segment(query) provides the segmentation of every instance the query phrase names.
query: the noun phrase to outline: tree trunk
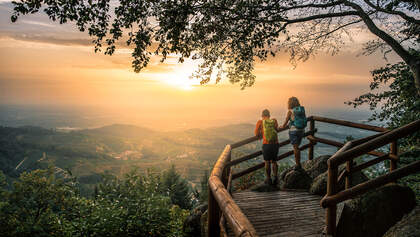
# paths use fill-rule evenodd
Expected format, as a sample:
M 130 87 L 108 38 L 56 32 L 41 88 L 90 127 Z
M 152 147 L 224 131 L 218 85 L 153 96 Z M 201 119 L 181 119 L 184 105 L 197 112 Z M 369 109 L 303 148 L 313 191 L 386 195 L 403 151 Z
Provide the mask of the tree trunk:
M 413 73 L 414 80 L 417 91 L 417 94 L 420 98 L 420 60 L 416 60 L 415 62 L 409 65 L 411 70 Z

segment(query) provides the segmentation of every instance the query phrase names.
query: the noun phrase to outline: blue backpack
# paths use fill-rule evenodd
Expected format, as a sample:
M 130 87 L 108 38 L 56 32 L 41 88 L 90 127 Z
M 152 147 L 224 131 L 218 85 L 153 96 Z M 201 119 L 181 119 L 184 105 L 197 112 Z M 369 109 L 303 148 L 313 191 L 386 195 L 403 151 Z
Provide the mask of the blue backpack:
M 290 126 L 294 126 L 298 129 L 304 129 L 307 125 L 307 120 L 304 107 L 302 106 L 298 106 L 294 108 L 293 107 L 294 120 L 291 120 L 290 125 Z

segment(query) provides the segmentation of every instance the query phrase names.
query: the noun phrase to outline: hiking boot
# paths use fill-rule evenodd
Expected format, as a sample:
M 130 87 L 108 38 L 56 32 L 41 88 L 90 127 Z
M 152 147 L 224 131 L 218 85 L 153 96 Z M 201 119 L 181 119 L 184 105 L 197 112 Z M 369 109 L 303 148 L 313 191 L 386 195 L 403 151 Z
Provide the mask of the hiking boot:
M 278 176 L 275 176 L 273 180 L 273 185 L 277 185 L 278 183 Z
M 272 183 L 271 178 L 266 178 L 264 182 L 266 184 L 271 185 Z

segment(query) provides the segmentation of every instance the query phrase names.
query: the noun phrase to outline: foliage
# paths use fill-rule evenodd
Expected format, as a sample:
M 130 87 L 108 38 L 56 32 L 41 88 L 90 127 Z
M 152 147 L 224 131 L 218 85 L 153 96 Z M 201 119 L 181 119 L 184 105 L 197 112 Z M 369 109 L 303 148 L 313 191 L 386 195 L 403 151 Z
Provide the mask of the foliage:
M 411 15 L 417 15 L 419 8 L 418 1 L 371 0 L 361 1 L 288 0 L 284 1 L 260 0 L 229 0 L 225 1 L 209 0 L 148 1 L 124 0 L 113 2 L 109 0 L 75 1 L 68 0 L 56 1 L 31 0 L 14 2 L 14 11 L 10 19 L 15 22 L 20 15 L 31 14 L 43 10 L 51 20 L 61 23 L 74 22 L 80 31 L 86 31 L 94 38 L 95 52 L 105 48 L 104 53 L 110 55 L 114 53 L 119 41 L 123 39 L 130 48 L 132 45 L 133 67 L 136 72 L 147 66 L 153 53 L 161 55 L 163 62 L 171 53 L 179 55 L 179 61 L 183 62 L 185 58 L 198 59 L 202 62 L 197 71 L 196 76 L 205 84 L 213 77 L 218 82 L 224 74 L 233 83 L 239 82 L 242 88 L 253 85 L 255 77 L 252 73 L 255 59 L 265 60 L 270 55 L 274 56 L 284 50 L 290 53 L 292 63 L 301 60 L 305 60 L 320 50 L 326 50 L 333 54 L 337 53 L 345 42 L 344 37 L 351 38 L 354 29 L 363 28 L 368 30 L 379 38 L 368 42 L 365 47 L 365 53 L 370 53 L 380 50 L 386 53 L 392 49 L 418 73 L 420 59 L 409 54 L 406 45 L 416 47 L 419 42 L 419 20 Z M 350 25 L 356 28 L 349 29 Z
M 118 179 L 110 175 L 104 177 L 104 181 L 99 185 L 97 194 L 94 199 L 87 199 L 80 196 L 73 179 L 67 180 L 59 179 L 54 176 L 54 171 L 51 167 L 47 170 L 36 170 L 29 173 L 23 173 L 13 185 L 13 190 L 1 190 L 2 200 L 0 204 L 0 229 L 1 233 L 7 236 L 172 236 L 182 236 L 182 223 L 190 212 L 172 204 L 170 199 L 160 193 L 160 177 L 156 175 L 142 175 L 134 171 L 128 174 L 122 179 Z
M 401 62 L 393 65 L 388 64 L 387 66 L 372 71 L 373 80 L 370 84 L 371 91 L 356 98 L 352 101 L 346 102 L 347 104 L 355 107 L 355 108 L 365 104 L 369 105 L 370 110 L 374 112 L 370 119 L 370 121 L 374 120 L 385 121 L 390 128 L 396 128 L 407 124 L 420 118 L 420 97 L 417 93 L 412 77 L 413 77 L 407 64 Z M 420 144 L 420 132 L 417 132 L 407 138 L 402 140 L 402 144 L 412 146 Z M 385 85 L 389 87 L 389 89 L 384 89 Z
M 74 207 L 78 206 L 78 200 L 75 198 L 77 194 L 71 182 L 65 182 L 62 180 L 56 180 L 54 176 L 53 169 L 49 168 L 48 170 L 37 170 L 30 173 L 23 172 L 18 181 L 13 184 L 13 191 L 7 191 L 3 190 L 5 203 L 2 206 L 0 212 L 1 223 L 3 223 L 0 228 L 2 233 L 8 236 L 46 236 L 48 235 L 57 236 L 61 233 L 70 234 L 66 231 L 70 226 L 68 216 Z
M 416 92 L 415 86 L 412 77 L 409 66 L 402 62 L 391 65 L 389 64 L 385 67 L 380 68 L 372 72 L 373 80 L 370 85 L 371 92 L 362 95 L 346 103 L 357 107 L 365 104 L 369 105 L 370 110 L 375 111 L 371 117 L 370 120 L 374 120 L 385 121 L 390 128 L 396 128 L 407 124 L 420 118 L 420 97 Z M 398 141 L 399 145 L 399 156 L 400 158 L 399 165 L 404 165 L 409 164 L 420 159 L 420 130 L 411 135 Z M 420 175 L 415 174 L 402 178 L 399 182 L 408 186 L 415 192 L 418 200 L 420 200 L 420 186 L 419 188 Z M 385 165 L 369 167 L 366 172 L 369 178 L 374 178 L 388 172 L 389 166 L 389 161 L 385 161 Z M 384 89 L 385 85 L 389 88 Z
M 405 185 L 409 187 L 415 192 L 416 196 L 417 202 L 420 203 L 420 173 L 416 173 L 418 174 L 413 174 L 405 177 L 399 180 L 398 182 Z M 417 148 L 409 149 L 408 150 L 404 152 L 404 151 L 400 154 L 400 158 L 399 165 L 403 166 L 412 163 L 412 162 L 420 160 L 420 149 L 418 146 Z
M 202 177 L 201 176 L 200 183 L 200 190 L 201 191 L 197 192 L 196 197 L 201 203 L 207 203 L 208 199 L 208 188 L 209 171 L 207 170 L 205 170 Z
M 192 205 L 192 195 L 187 180 L 184 179 L 177 173 L 174 164 L 168 170 L 164 171 L 161 180 L 161 192 L 165 195 L 169 196 L 173 204 L 177 205 L 183 209 L 191 209 Z

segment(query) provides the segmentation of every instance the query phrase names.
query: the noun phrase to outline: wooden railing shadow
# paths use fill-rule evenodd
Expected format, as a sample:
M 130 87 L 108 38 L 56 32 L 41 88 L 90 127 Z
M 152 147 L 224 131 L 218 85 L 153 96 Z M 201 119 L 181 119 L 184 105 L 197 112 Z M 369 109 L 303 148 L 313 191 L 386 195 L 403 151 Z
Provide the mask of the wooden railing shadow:
M 390 131 L 386 128 L 316 116 L 308 117 L 309 129 L 304 135 L 310 142 L 302 146 L 300 150 L 308 149 L 308 159 L 312 161 L 314 154 L 314 147 L 317 143 L 321 143 L 341 148 L 328 160 L 328 176 L 327 195 L 321 200 L 321 206 L 326 208 L 326 233 L 334 236 L 336 227 L 336 211 L 338 203 L 356 196 L 410 174 L 420 171 L 420 161 L 414 163 L 397 170 L 398 153 L 397 140 L 420 129 L 420 120 L 414 122 L 400 128 Z M 255 136 L 226 146 L 216 163 L 209 178 L 208 223 L 208 236 L 227 236 L 227 223 L 236 236 L 259 236 L 253 226 L 234 201 L 231 195 L 231 189 L 233 180 L 265 167 L 263 162 L 238 172 L 232 173 L 232 166 L 239 164 L 262 155 L 262 150 L 241 157 L 231 161 L 232 150 L 261 139 Z M 315 136 L 316 131 L 315 121 L 379 132 L 372 136 L 348 142 L 344 144 L 339 142 Z M 353 173 L 374 165 L 385 160 L 391 160 L 390 173 L 358 185 L 351 187 Z M 352 165 L 354 159 L 365 154 L 376 156 L 377 158 L 356 166 Z M 278 155 L 277 161 L 293 155 L 293 150 Z M 345 190 L 338 192 L 338 184 L 344 177 L 346 181 Z M 385 153 L 375 150 L 390 143 L 389 153 Z M 346 162 L 346 169 L 338 175 L 338 166 Z M 279 141 L 281 147 L 289 144 L 290 140 Z M 280 132 L 288 130 L 283 128 Z

